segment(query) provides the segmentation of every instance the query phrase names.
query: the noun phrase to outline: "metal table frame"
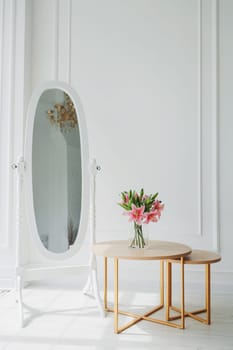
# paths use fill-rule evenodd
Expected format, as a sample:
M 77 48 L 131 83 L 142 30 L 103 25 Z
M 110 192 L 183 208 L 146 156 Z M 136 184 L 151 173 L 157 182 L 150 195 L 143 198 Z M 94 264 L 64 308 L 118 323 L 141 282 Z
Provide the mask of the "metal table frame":
M 164 260 L 160 259 L 160 304 L 156 306 L 142 315 L 126 311 L 119 310 L 119 258 L 114 256 L 114 308 L 108 307 L 108 297 L 107 299 L 108 292 L 108 257 L 104 256 L 104 310 L 108 312 L 114 312 L 114 332 L 118 334 L 129 328 L 140 321 L 144 320 L 176 328 L 185 329 L 185 316 L 184 309 L 185 311 L 184 302 L 185 304 L 184 295 L 184 257 L 180 257 L 181 291 L 181 297 L 180 320 L 180 324 L 169 321 L 170 317 L 169 312 L 169 308 L 171 297 L 171 289 L 167 288 L 166 299 L 166 320 L 158 319 L 150 316 L 164 307 Z M 132 317 L 135 319 L 120 327 L 119 326 L 119 314 Z M 168 284 L 168 279 L 170 276 L 167 270 L 167 286 Z

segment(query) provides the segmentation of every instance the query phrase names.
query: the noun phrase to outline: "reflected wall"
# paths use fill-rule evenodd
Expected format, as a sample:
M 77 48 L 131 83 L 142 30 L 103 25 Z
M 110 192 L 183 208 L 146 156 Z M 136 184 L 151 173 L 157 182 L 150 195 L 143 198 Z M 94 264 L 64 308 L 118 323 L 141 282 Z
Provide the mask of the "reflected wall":
M 69 108 L 67 104 L 67 96 L 62 90 L 56 89 L 51 89 L 45 91 L 41 96 L 37 106 L 33 132 L 32 161 L 32 173 L 33 203 L 35 212 L 36 222 L 40 239 L 46 249 L 52 252 L 59 253 L 64 252 L 73 245 L 77 237 L 80 219 L 82 186 L 81 167 L 80 139 L 79 128 L 78 124 L 71 126 L 67 112 Z M 65 106 L 63 113 L 60 106 Z M 64 121 L 63 125 L 61 122 L 62 118 Z

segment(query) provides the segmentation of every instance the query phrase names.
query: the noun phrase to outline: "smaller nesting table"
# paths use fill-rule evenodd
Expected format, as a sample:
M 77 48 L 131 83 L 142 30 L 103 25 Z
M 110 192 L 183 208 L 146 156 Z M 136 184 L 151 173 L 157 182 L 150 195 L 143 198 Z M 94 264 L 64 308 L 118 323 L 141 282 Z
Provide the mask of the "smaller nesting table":
M 137 323 L 143 320 L 178 328 L 185 328 L 184 292 L 184 257 L 191 253 L 192 249 L 186 245 L 174 242 L 162 241 L 150 241 L 149 247 L 145 249 L 136 249 L 128 247 L 128 241 L 107 241 L 109 242 L 104 242 L 93 245 L 93 250 L 95 254 L 104 257 L 104 309 L 108 312 L 114 312 L 114 333 L 120 333 Z M 160 260 L 160 304 L 142 315 L 119 310 L 118 303 L 118 277 L 119 279 L 118 262 L 120 260 Z M 181 302 L 180 317 L 181 321 L 180 324 L 175 323 L 168 320 L 161 320 L 150 316 L 164 307 L 164 260 L 169 259 L 178 259 L 181 266 Z M 108 258 L 114 258 L 114 308 L 109 308 L 107 302 Z M 133 317 L 134 319 L 123 326 L 119 328 L 118 323 L 118 315 L 120 314 Z M 168 314 L 166 314 L 166 319 L 168 318 Z
M 193 250 L 192 253 L 184 258 L 184 264 L 193 265 L 205 264 L 205 308 L 204 308 L 190 312 L 185 311 L 185 315 L 194 319 L 201 322 L 209 325 L 211 322 L 211 283 L 210 264 L 218 262 L 221 260 L 221 256 L 214 252 L 202 250 Z M 179 319 L 182 315 L 176 316 L 170 316 L 170 309 L 179 313 L 182 311 L 180 309 L 172 305 L 172 263 L 180 263 L 180 259 L 167 259 L 167 294 L 166 317 L 167 320 L 174 320 Z M 206 313 L 206 319 L 197 315 L 201 313 Z

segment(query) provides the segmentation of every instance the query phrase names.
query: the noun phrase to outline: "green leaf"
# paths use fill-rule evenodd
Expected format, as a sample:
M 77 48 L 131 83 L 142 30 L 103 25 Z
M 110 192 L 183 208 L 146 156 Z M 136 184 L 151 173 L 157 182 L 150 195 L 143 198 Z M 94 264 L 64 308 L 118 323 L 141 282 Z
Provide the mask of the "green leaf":
M 132 206 L 132 202 L 133 204 L 132 198 L 131 198 L 128 203 L 128 205 L 130 208 L 131 210 Z
M 130 209 L 129 205 L 127 204 L 122 204 L 122 206 L 125 210 L 129 211 Z
M 153 200 L 157 197 L 159 193 L 158 192 L 153 196 Z

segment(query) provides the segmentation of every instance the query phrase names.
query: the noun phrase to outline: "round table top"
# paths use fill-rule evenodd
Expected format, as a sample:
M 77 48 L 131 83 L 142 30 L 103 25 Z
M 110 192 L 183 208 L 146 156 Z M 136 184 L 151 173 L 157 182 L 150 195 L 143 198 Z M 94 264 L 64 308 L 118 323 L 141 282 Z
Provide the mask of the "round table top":
M 210 264 L 218 262 L 221 260 L 221 256 L 220 255 L 216 253 L 211 251 L 201 250 L 194 249 L 191 254 L 185 257 L 184 262 L 186 264 Z M 168 259 L 172 261 L 171 262 L 175 263 L 179 263 L 179 260 Z
M 118 240 L 116 241 L 111 241 L 101 242 L 93 245 L 93 250 L 96 255 L 107 257 L 116 257 L 121 259 L 138 260 L 160 260 L 172 258 L 178 258 L 190 254 L 192 250 L 189 246 L 180 243 L 174 242 L 164 241 L 150 240 L 148 248 L 134 248 L 128 247 L 128 241 L 124 240 Z

